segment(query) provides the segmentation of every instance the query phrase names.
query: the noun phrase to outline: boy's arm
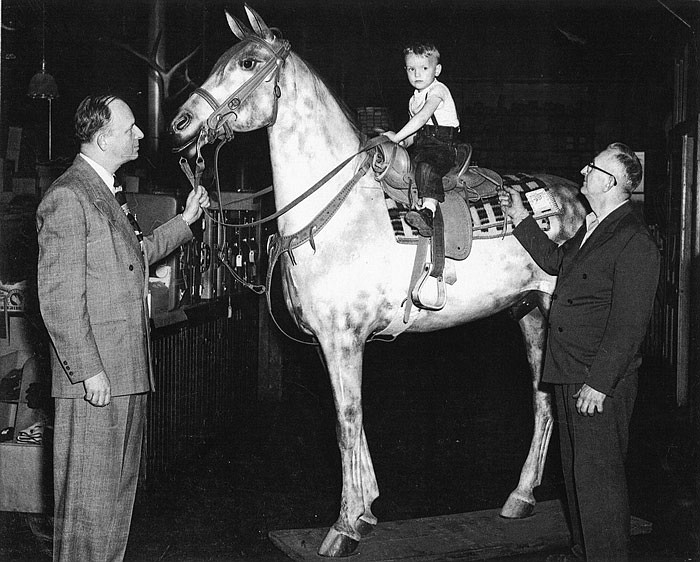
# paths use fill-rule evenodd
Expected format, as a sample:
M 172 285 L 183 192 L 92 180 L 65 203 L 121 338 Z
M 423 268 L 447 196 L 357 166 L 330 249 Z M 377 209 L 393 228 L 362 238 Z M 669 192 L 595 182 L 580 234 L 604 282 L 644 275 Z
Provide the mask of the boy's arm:
M 383 134 L 393 142 L 398 143 L 409 137 L 415 133 L 427 123 L 443 99 L 436 95 L 428 97 L 421 110 L 417 113 L 396 133 L 389 131 Z

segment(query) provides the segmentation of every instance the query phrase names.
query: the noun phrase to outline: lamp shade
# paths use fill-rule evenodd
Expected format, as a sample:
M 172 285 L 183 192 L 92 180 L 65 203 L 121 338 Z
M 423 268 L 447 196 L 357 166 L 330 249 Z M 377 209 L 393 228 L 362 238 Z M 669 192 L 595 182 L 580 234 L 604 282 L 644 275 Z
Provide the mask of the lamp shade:
M 45 72 L 45 61 L 42 61 L 42 69 L 34 75 L 32 77 L 29 84 L 27 94 L 30 98 L 53 99 L 58 97 L 58 90 L 56 82 L 53 76 Z

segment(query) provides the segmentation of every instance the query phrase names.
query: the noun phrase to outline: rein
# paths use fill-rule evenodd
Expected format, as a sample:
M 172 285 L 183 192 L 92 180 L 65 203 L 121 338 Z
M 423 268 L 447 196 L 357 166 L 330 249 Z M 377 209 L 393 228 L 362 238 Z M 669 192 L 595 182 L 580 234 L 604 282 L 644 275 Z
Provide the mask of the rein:
M 283 41 L 280 50 L 276 51 L 263 39 L 256 36 L 249 36 L 245 40 L 254 42 L 271 52 L 273 56 L 261 66 L 255 74 L 245 82 L 221 104 L 204 88 L 197 88 L 192 95 L 198 95 L 210 105 L 213 111 L 200 130 L 196 142 L 196 158 L 194 172 L 185 157 L 180 157 L 180 167 L 194 189 L 198 188 L 205 165 L 201 150 L 204 145 L 218 141 L 214 154 L 215 184 L 219 198 L 220 210 L 223 210 L 218 167 L 218 154 L 223 145 L 233 139 L 235 134 L 229 122 L 230 117 L 238 118 L 237 110 L 245 99 L 249 97 L 259 85 L 274 78 L 274 106 L 270 119 L 264 126 L 271 127 L 276 121 L 281 93 L 278 81 L 281 69 L 290 51 L 289 41 Z M 306 342 L 293 337 L 285 332 L 274 317 L 270 294 L 273 271 L 277 261 L 283 253 L 288 253 L 292 264 L 296 264 L 292 250 L 308 241 L 315 252 L 316 248 L 314 236 L 330 221 L 354 187 L 370 168 L 372 158 L 367 155 L 353 176 L 320 212 L 313 218 L 309 224 L 293 234 L 282 236 L 275 234 L 270 236 L 268 244 L 269 262 L 265 285 L 253 285 L 241 278 L 222 256 L 216 256 L 227 268 L 235 280 L 258 294 L 266 293 L 268 310 L 278 328 L 291 339 L 306 344 L 318 342 Z M 318 190 L 337 174 L 356 157 L 373 149 L 387 140 L 381 135 L 362 144 L 357 151 L 340 163 L 308 189 L 282 208 L 268 216 L 249 223 L 234 224 L 215 218 L 211 212 L 204 210 L 216 224 L 233 228 L 251 228 L 274 220 L 295 207 Z M 271 186 L 244 198 L 258 198 L 273 190 Z

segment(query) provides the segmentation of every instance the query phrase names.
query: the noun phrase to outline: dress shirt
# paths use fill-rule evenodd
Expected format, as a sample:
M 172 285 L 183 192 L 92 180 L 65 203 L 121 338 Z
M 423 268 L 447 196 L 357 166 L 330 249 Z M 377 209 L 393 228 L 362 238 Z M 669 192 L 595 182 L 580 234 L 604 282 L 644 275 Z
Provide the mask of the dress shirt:
M 87 156 L 83 153 L 80 153 L 80 155 L 95 171 L 105 183 L 112 193 L 115 194 L 115 185 L 114 187 L 115 178 L 114 174 L 109 173 L 105 168 Z
M 599 217 L 593 212 L 588 213 L 585 220 L 586 222 L 586 232 L 580 246 L 581 248 L 587 240 L 600 223 L 611 213 L 615 210 L 620 207 L 624 204 L 628 202 L 628 200 L 625 200 L 604 214 Z

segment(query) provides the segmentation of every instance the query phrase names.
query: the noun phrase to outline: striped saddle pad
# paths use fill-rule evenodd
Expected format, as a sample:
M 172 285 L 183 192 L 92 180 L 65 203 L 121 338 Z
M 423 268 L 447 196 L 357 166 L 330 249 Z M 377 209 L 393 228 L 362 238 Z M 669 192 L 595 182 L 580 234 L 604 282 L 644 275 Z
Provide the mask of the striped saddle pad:
M 479 199 L 462 206 L 468 208 L 469 216 L 465 216 L 466 210 L 462 214 L 461 224 L 455 230 L 460 230 L 471 223 L 471 236 L 475 239 L 495 238 L 504 236 L 504 226 L 506 226 L 505 235 L 512 235 L 512 223 L 504 221 L 504 215 L 497 194 Z M 504 185 L 509 186 L 519 192 L 526 208 L 534 217 L 545 232 L 550 229 L 549 217 L 560 214 L 559 208 L 547 189 L 547 184 L 540 179 L 523 173 L 502 175 Z M 404 217 L 409 208 L 398 204 L 390 198 L 385 198 L 397 242 L 407 244 L 416 244 L 418 240 L 418 232 L 405 222 Z M 456 228 L 446 220 L 445 225 L 446 237 Z M 451 205 L 449 196 L 442 205 L 444 217 L 456 214 L 445 211 L 444 205 Z

